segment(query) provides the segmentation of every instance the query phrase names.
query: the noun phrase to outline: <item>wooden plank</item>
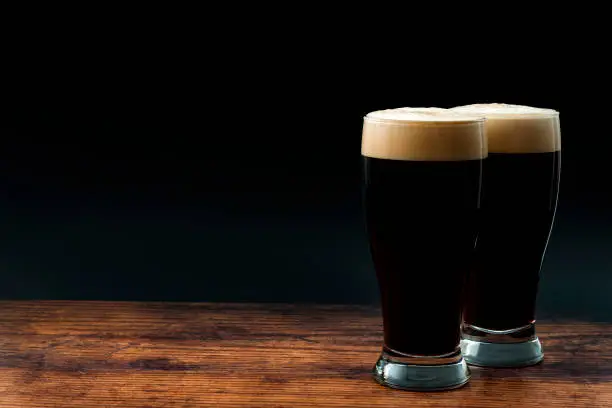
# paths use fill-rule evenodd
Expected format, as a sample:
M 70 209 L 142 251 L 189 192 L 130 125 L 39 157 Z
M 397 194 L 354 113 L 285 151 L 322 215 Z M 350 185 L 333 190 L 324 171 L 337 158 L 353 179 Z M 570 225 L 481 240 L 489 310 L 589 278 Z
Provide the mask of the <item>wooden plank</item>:
M 307 407 L 487 407 L 612 407 L 612 325 L 564 321 L 539 323 L 539 332 L 547 354 L 544 364 L 524 369 L 472 369 L 472 380 L 467 387 L 450 392 L 420 393 L 392 390 L 378 385 L 371 379 L 370 370 L 379 352 L 382 328 L 379 311 L 374 308 L 355 306 L 324 306 L 247 304 L 26 301 L 0 301 L 0 407 L 126 407 Z

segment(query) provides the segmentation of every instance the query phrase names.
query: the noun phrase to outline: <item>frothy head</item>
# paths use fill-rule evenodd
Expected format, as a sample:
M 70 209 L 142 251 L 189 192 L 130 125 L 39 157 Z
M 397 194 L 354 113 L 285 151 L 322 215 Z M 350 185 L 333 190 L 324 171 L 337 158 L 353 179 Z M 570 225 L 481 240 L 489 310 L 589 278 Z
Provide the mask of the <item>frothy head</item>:
M 480 159 L 487 156 L 486 139 L 484 135 L 484 120 L 482 116 L 452 111 L 440 108 L 398 108 L 371 112 L 364 117 L 362 140 L 362 155 L 367 157 L 396 160 L 431 161 L 454 161 Z
M 528 106 L 497 103 L 489 104 L 476 104 L 461 106 L 450 109 L 452 111 L 463 114 L 480 115 L 486 117 L 486 133 L 488 141 L 488 151 L 492 153 L 539 153 L 559 151 L 561 146 L 559 114 L 556 110 L 539 108 Z

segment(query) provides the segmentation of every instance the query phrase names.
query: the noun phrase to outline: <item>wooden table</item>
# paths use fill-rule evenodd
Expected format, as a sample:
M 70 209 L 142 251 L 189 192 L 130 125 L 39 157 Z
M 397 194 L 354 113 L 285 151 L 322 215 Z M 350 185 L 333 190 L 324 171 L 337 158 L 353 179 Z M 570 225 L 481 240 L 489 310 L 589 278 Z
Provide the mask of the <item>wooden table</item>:
M 612 407 L 612 325 L 571 322 L 540 323 L 539 332 L 546 351 L 545 363 L 525 369 L 473 369 L 471 384 L 459 390 L 434 393 L 420 393 L 392 390 L 378 385 L 371 379 L 370 370 L 377 357 L 381 341 L 381 322 L 378 309 L 353 306 L 306 306 L 286 305 L 87 302 L 43 301 L 38 302 L 4 301 L 0 303 L 0 407 L 80 407 L 288 407 L 564 407 Z

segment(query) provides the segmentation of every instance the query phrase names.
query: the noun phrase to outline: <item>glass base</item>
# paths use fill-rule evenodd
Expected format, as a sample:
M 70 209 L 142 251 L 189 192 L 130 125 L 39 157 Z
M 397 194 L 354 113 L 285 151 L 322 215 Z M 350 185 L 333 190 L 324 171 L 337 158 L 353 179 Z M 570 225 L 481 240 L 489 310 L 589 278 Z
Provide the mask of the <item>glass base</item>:
M 472 365 L 486 367 L 524 367 L 537 364 L 543 360 L 544 356 L 541 344 L 535 333 L 535 323 L 514 329 L 506 330 L 491 330 L 465 324 L 462 327 L 462 337 L 461 345 L 462 353 L 467 363 Z
M 470 371 L 459 349 L 455 352 L 440 356 L 412 356 L 400 354 L 384 348 L 373 370 L 373 378 L 379 383 L 385 386 L 398 389 L 416 391 L 438 391 L 454 389 L 461 387 L 468 383 L 470 376 Z

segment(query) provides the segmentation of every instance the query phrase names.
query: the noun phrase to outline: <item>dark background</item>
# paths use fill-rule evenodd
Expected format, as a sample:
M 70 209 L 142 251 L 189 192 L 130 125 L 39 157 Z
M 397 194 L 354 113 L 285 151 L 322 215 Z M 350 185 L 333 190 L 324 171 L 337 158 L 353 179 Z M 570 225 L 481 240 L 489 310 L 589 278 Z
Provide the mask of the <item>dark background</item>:
M 588 47 L 574 46 L 545 30 L 533 45 L 510 37 L 495 46 L 467 46 L 461 41 L 401 41 L 393 45 L 356 24 L 321 32 L 324 20 L 293 27 L 293 20 L 279 26 L 256 25 L 233 36 L 210 28 L 213 15 L 196 24 L 156 20 L 145 28 L 124 24 L 119 35 L 114 24 L 101 22 L 91 29 L 86 18 L 75 28 L 57 24 L 28 36 L 28 29 L 19 31 L 16 56 L 4 59 L 14 72 L 4 77 L 0 148 L 0 298 L 375 303 L 379 298 L 362 222 L 360 195 L 360 144 L 362 117 L 371 110 L 403 106 L 451 106 L 479 102 L 507 102 L 553 108 L 562 112 L 563 164 L 560 203 L 544 266 L 539 316 L 561 316 L 603 320 L 612 319 L 612 259 L 609 255 L 612 235 L 608 132 L 601 129 L 607 113 L 591 103 L 605 86 L 603 59 Z

